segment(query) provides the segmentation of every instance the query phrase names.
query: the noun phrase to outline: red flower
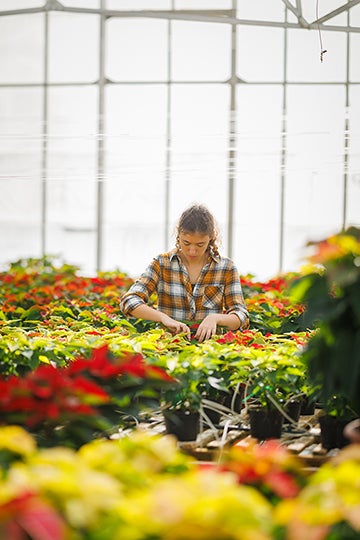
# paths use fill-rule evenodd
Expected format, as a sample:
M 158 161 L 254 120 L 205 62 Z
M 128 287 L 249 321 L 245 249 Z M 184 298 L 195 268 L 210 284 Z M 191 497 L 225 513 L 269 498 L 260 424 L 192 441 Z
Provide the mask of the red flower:
M 145 363 L 143 356 L 140 354 L 126 353 L 124 357 L 125 361 L 119 367 L 122 373 L 132 375 L 136 377 L 144 378 L 148 377 L 160 379 L 165 381 L 174 382 L 174 379 L 161 368 L 157 366 L 153 366 Z
M 122 373 L 123 371 L 121 366 L 115 364 L 110 359 L 108 346 L 105 345 L 94 350 L 90 359 L 80 358 L 73 361 L 66 369 L 67 373 L 71 375 L 81 372 L 87 372 L 94 377 L 96 377 L 104 379 L 114 377 Z
M 300 490 L 300 486 L 296 482 L 294 478 L 289 474 L 283 471 L 279 470 L 271 470 L 264 478 L 265 483 L 268 485 L 275 494 L 282 498 L 290 498 L 294 497 L 298 494 Z
M 33 540 L 63 540 L 66 536 L 65 524 L 60 516 L 55 510 L 38 498 L 36 494 L 30 493 L 23 493 L 12 500 L 0 506 L 0 534 L 1 538 L 15 540 L 25 540 L 29 538 Z
M 221 338 L 217 339 L 217 342 L 220 343 L 224 344 L 226 343 L 230 343 L 234 342 L 236 338 L 235 334 L 231 331 L 226 332 Z
M 281 498 L 288 498 L 295 497 L 299 492 L 303 483 L 303 474 L 301 471 L 300 465 L 292 454 L 276 440 L 269 440 L 260 445 L 252 439 L 246 443 L 243 439 L 235 444 L 230 450 L 222 465 L 223 469 L 235 473 L 240 484 L 248 484 L 256 487 L 275 501 Z

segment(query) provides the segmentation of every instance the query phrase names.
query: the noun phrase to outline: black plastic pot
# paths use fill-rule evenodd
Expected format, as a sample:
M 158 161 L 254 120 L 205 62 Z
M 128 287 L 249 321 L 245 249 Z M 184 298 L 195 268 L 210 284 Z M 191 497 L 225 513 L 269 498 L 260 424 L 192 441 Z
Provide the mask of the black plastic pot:
M 221 413 L 218 411 L 216 411 L 207 407 L 204 407 L 204 412 L 211 422 L 215 426 L 219 424 L 221 417 Z M 206 423 L 206 418 L 204 420 Z
M 302 402 L 300 399 L 296 399 L 290 401 L 286 404 L 285 411 L 288 416 L 295 422 L 297 423 L 299 421 L 301 409 L 302 407 Z M 284 419 L 284 424 L 289 424 L 290 422 L 285 416 Z
M 176 436 L 179 441 L 195 441 L 200 430 L 200 413 L 196 412 L 177 410 L 172 410 L 168 409 L 163 411 L 164 420 L 165 420 L 166 433 Z
M 315 411 L 315 402 L 310 400 L 308 396 L 304 396 L 302 400 L 302 402 L 300 414 L 303 415 L 314 415 Z
M 251 436 L 259 440 L 265 440 L 273 438 L 281 438 L 283 422 L 283 416 L 281 412 L 276 409 L 268 409 L 255 406 L 251 406 L 249 409 L 250 429 Z
M 324 448 L 328 450 L 335 448 L 342 448 L 350 443 L 350 441 L 344 434 L 344 429 L 349 421 L 329 415 L 323 415 L 319 417 L 320 431 L 320 437 L 321 443 Z

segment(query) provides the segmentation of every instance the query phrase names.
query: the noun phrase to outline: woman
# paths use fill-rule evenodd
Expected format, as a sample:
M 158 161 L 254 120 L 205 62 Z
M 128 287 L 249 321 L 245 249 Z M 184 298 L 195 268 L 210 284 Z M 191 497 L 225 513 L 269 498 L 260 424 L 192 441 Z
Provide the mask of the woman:
M 216 242 L 217 236 L 215 221 L 208 209 L 201 205 L 194 205 L 183 212 L 178 223 L 175 249 L 167 253 L 156 256 L 146 270 L 121 299 L 120 306 L 125 315 L 161 323 L 174 334 L 185 333 L 190 338 L 191 332 L 187 322 L 201 321 L 194 336 L 200 343 L 216 334 L 218 326 L 224 326 L 230 330 L 245 329 L 249 326 L 248 312 L 245 306 L 238 272 L 234 264 L 230 259 L 220 256 Z M 150 296 L 156 291 L 158 302 L 156 309 L 147 304 Z

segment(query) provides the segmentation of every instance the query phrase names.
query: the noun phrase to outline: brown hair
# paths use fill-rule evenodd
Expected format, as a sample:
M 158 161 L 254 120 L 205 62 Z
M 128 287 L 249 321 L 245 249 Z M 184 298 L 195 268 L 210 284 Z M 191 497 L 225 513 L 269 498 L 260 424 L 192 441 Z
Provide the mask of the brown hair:
M 218 245 L 217 247 L 218 234 L 218 230 L 216 222 L 213 216 L 205 206 L 201 205 L 192 205 L 182 213 L 179 219 L 176 230 L 176 245 L 179 249 L 179 232 L 190 233 L 197 233 L 210 236 L 209 249 L 210 253 L 215 256 L 219 256 Z

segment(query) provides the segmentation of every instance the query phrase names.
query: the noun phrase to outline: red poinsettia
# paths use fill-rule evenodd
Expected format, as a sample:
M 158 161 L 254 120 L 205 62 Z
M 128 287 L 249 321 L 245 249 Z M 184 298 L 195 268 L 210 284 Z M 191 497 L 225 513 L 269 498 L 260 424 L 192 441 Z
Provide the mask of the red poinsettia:
M 256 332 L 252 330 L 245 330 L 243 331 L 239 331 L 235 332 L 229 331 L 222 336 L 217 339 L 217 342 L 222 344 L 231 343 L 236 343 L 241 346 L 245 346 L 252 345 L 253 340 L 254 342 Z
M 281 499 L 295 497 L 301 489 L 304 483 L 304 475 L 300 464 L 297 460 L 279 441 L 273 440 L 267 440 L 262 444 L 258 444 L 255 440 L 251 439 L 245 442 L 241 441 L 233 446 L 225 457 L 221 466 L 222 470 L 231 471 L 237 475 L 239 483 L 252 485 L 258 488 L 273 502 L 277 502 Z
M 67 537 L 65 524 L 60 516 L 56 511 L 43 501 L 35 493 L 25 492 L 4 504 L 0 505 L 0 537 L 6 540 L 27 540 L 30 538 L 33 540 L 62 540 Z
M 81 376 L 72 377 L 65 369 L 57 369 L 49 365 L 42 365 L 32 372 L 21 378 L 13 376 L 7 379 L 0 379 L 0 404 L 4 417 L 8 416 L 8 420 L 17 423 L 17 419 L 26 426 L 33 427 L 44 422 L 58 420 L 69 415 L 96 415 L 96 410 L 91 404 L 102 404 L 110 401 L 110 396 L 98 385 L 89 379 Z
M 31 430 L 37 430 L 50 425 L 54 428 L 88 417 L 102 417 L 101 406 L 114 404 L 128 394 L 130 402 L 132 385 L 124 378 L 127 376 L 134 379 L 134 388 L 138 396 L 141 395 L 141 386 L 149 385 L 153 391 L 159 386 L 157 383 L 175 382 L 164 370 L 157 366 L 148 365 L 142 355 L 138 353 L 127 353 L 120 358 L 113 358 L 106 345 L 93 351 L 91 358 L 77 358 L 66 368 L 56 368 L 51 365 L 42 365 L 22 377 L 13 376 L 0 378 L 0 407 L 2 411 L 2 421 L 8 424 L 13 423 L 24 425 Z M 126 385 L 121 385 L 124 379 Z
M 72 374 L 83 372 L 88 372 L 91 376 L 102 379 L 106 379 L 126 374 L 142 378 L 157 378 L 165 381 L 174 382 L 174 379 L 158 366 L 153 366 L 146 363 L 144 357 L 139 353 L 125 352 L 121 358 L 111 358 L 109 347 L 105 345 L 93 351 L 91 359 L 79 358 L 70 364 L 65 370 L 67 373 Z

